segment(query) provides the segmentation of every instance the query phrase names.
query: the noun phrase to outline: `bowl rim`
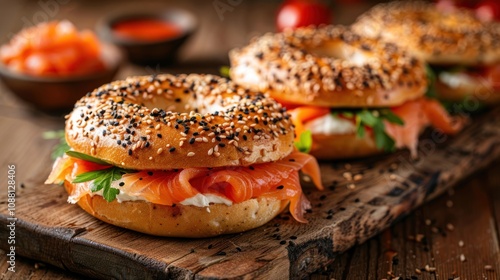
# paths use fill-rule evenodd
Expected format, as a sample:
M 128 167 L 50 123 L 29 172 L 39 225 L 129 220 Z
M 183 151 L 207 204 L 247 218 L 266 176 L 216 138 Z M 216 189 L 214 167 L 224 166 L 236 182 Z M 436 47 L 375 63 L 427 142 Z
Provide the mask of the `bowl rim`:
M 29 82 L 48 83 L 75 82 L 82 82 L 97 79 L 107 75 L 110 73 L 116 73 L 119 69 L 123 63 L 124 58 L 124 54 L 118 47 L 113 44 L 101 41 L 102 48 L 105 50 L 105 54 L 109 52 L 110 53 L 114 53 L 115 57 L 113 59 L 105 61 L 106 66 L 105 70 L 98 72 L 93 72 L 89 74 L 84 75 L 66 76 L 38 76 L 27 74 L 23 72 L 15 71 L 11 69 L 0 60 L 0 75 L 3 78 L 7 77 L 13 79 Z
M 177 40 L 184 38 L 192 34 L 198 29 L 199 23 L 197 18 L 194 13 L 186 9 L 175 7 L 163 9 L 161 11 L 148 9 L 135 10 L 127 9 L 119 10 L 100 18 L 96 25 L 97 34 L 104 40 L 120 46 L 146 46 L 160 44 Z M 181 32 L 176 36 L 161 39 L 144 41 L 134 39 L 115 35 L 112 26 L 118 22 L 131 19 L 152 18 L 167 21 L 165 16 L 172 13 L 179 14 L 188 19 L 190 22 L 188 28 L 181 26 Z

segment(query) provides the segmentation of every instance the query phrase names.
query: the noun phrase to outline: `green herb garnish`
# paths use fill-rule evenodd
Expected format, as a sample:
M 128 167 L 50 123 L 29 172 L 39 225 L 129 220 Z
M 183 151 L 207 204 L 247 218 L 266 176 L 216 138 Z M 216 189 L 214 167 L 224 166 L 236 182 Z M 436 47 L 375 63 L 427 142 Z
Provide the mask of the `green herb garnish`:
M 224 66 L 220 67 L 219 71 L 221 76 L 223 77 L 230 78 L 230 67 L 228 66 Z
M 100 170 L 91 171 L 77 175 L 75 179 L 71 183 L 80 183 L 89 181 L 93 181 L 91 187 L 91 191 L 95 192 L 103 190 L 103 197 L 109 202 L 113 201 L 116 197 L 120 190 L 111 187 L 112 182 L 120 179 L 124 174 L 134 172 L 132 171 L 113 166 L 112 167 Z
M 382 149 L 385 151 L 390 152 L 395 150 L 395 141 L 386 133 L 385 129 L 384 120 L 400 125 L 404 125 L 403 121 L 389 109 L 379 109 L 373 110 L 364 109 L 360 110 L 338 111 L 332 112 L 333 117 L 339 117 L 339 115 L 348 118 L 354 118 L 356 126 L 356 135 L 361 138 L 365 136 L 366 131 L 366 127 L 372 128 L 377 148 Z
M 120 179 L 123 175 L 127 173 L 132 173 L 136 171 L 134 171 L 125 169 L 114 166 L 109 166 L 111 167 L 99 170 L 91 171 L 77 175 L 75 179 L 71 183 L 80 183 L 84 182 L 93 181 L 91 185 L 91 191 L 95 192 L 103 190 L 103 197 L 109 202 L 113 201 L 116 197 L 120 190 L 111 187 L 112 182 Z M 105 165 L 109 165 L 109 163 L 88 155 L 81 153 L 73 151 L 69 151 L 65 153 L 69 156 L 88 161 L 99 164 Z
M 437 76 L 433 69 L 428 65 L 426 65 L 426 73 L 428 81 L 428 86 L 426 94 L 427 97 L 433 98 L 437 98 L 436 83 Z
M 305 153 L 309 153 L 311 149 L 312 145 L 312 134 L 310 130 L 305 130 L 307 131 L 303 131 L 299 136 L 299 140 L 294 142 L 295 147 L 301 152 Z
M 66 153 L 68 156 L 84 160 L 103 165 L 110 165 L 110 164 L 102 160 L 91 156 L 86 154 L 74 151 L 67 151 Z
M 54 131 L 47 131 L 42 134 L 43 139 L 58 139 L 59 143 L 54 147 L 52 152 L 50 157 L 54 160 L 64 155 L 64 153 L 65 153 L 70 150 L 70 148 L 65 139 L 65 131 L 63 130 L 58 130 Z

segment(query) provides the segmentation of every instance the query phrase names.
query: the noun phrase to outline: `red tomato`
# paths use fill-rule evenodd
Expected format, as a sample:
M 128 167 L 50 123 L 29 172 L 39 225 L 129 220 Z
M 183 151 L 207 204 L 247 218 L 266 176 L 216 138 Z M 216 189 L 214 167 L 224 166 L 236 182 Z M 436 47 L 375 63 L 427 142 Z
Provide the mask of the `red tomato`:
M 500 89 L 500 65 L 495 65 L 497 66 L 492 66 L 485 69 L 485 75 L 486 79 L 492 83 L 494 89 Z
M 311 1 L 303 0 L 288 0 L 279 8 L 277 16 L 276 23 L 278 31 L 282 31 L 286 28 L 292 28 L 292 29 L 303 26 L 326 24 L 331 23 L 331 10 L 325 5 L 316 1 L 310 0 Z
M 475 11 L 478 18 L 483 21 L 500 21 L 500 2 L 497 0 L 485 0 L 480 2 L 479 2 L 476 7 Z

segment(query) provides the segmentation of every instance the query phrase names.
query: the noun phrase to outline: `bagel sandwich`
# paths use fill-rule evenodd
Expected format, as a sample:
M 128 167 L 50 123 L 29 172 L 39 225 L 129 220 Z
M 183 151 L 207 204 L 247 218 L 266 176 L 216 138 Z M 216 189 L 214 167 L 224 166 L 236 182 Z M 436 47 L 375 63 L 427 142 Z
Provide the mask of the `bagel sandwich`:
M 320 159 L 337 159 L 363 157 L 393 151 L 398 148 L 409 148 L 413 156 L 417 156 L 418 135 L 428 126 L 433 126 L 445 133 L 455 133 L 460 129 L 461 123 L 458 119 L 452 118 L 439 103 L 424 96 L 428 87 L 425 64 L 419 59 L 412 56 L 393 43 L 362 36 L 345 26 L 325 26 L 320 28 L 306 27 L 274 34 L 269 33 L 255 39 L 245 47 L 232 50 L 229 55 L 231 64 L 230 74 L 233 82 L 255 90 L 265 91 L 288 108 L 296 128 L 295 144 L 301 150 L 310 153 Z
M 242 88 L 227 80 L 216 76 L 191 74 L 174 76 L 162 75 L 134 77 L 101 86 L 78 101 L 66 120 L 65 139 L 71 149 L 57 159 L 46 184 L 62 183 L 69 195 L 68 202 L 77 204 L 88 213 L 110 224 L 153 235 L 198 238 L 245 231 L 263 225 L 289 206 L 291 215 L 299 222 L 307 222 L 303 215 L 310 206 L 301 189 L 298 170 L 309 175 L 316 186 L 322 190 L 318 164 L 312 156 L 295 151 L 293 145 L 293 126 L 285 109 L 266 95 Z
M 429 64 L 430 75 L 436 78 L 431 91 L 441 99 L 456 102 L 460 102 L 472 98 L 486 105 L 500 104 L 500 23 L 480 21 L 472 11 L 464 8 L 440 9 L 436 4 L 420 1 L 396 1 L 377 5 L 359 17 L 353 28 L 357 32 L 366 36 L 392 41 L 408 49 L 411 53 Z

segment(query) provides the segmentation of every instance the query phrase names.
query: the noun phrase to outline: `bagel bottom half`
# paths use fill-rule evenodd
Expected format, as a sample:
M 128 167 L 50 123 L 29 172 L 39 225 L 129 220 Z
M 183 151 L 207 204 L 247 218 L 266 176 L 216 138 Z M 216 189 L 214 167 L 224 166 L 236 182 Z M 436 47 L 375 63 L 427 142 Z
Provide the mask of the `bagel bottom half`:
M 470 83 L 462 82 L 452 87 L 438 80 L 435 85 L 437 94 L 440 99 L 453 102 L 461 102 L 470 100 L 474 100 L 486 105 L 491 105 L 500 104 L 500 90 L 495 90 L 491 87 L 480 82 L 479 81 Z
M 160 236 L 194 238 L 200 238 L 240 232 L 258 227 L 266 223 L 278 215 L 288 204 L 290 200 L 281 200 L 262 198 L 249 200 L 229 206 L 222 204 L 215 204 L 208 207 L 187 206 L 183 205 L 169 206 L 155 204 L 143 201 L 108 202 L 102 197 L 98 195 L 87 195 L 78 200 L 78 205 L 91 215 L 103 221 L 114 225 L 148 234 Z M 64 185 L 69 194 L 73 188 L 73 184 L 65 180 Z
M 313 144 L 311 148 L 310 154 L 314 156 L 318 159 L 326 160 L 331 159 L 342 159 L 366 157 L 385 153 L 382 149 L 377 148 L 376 144 L 372 136 L 359 137 L 354 133 L 347 134 L 312 134 Z

